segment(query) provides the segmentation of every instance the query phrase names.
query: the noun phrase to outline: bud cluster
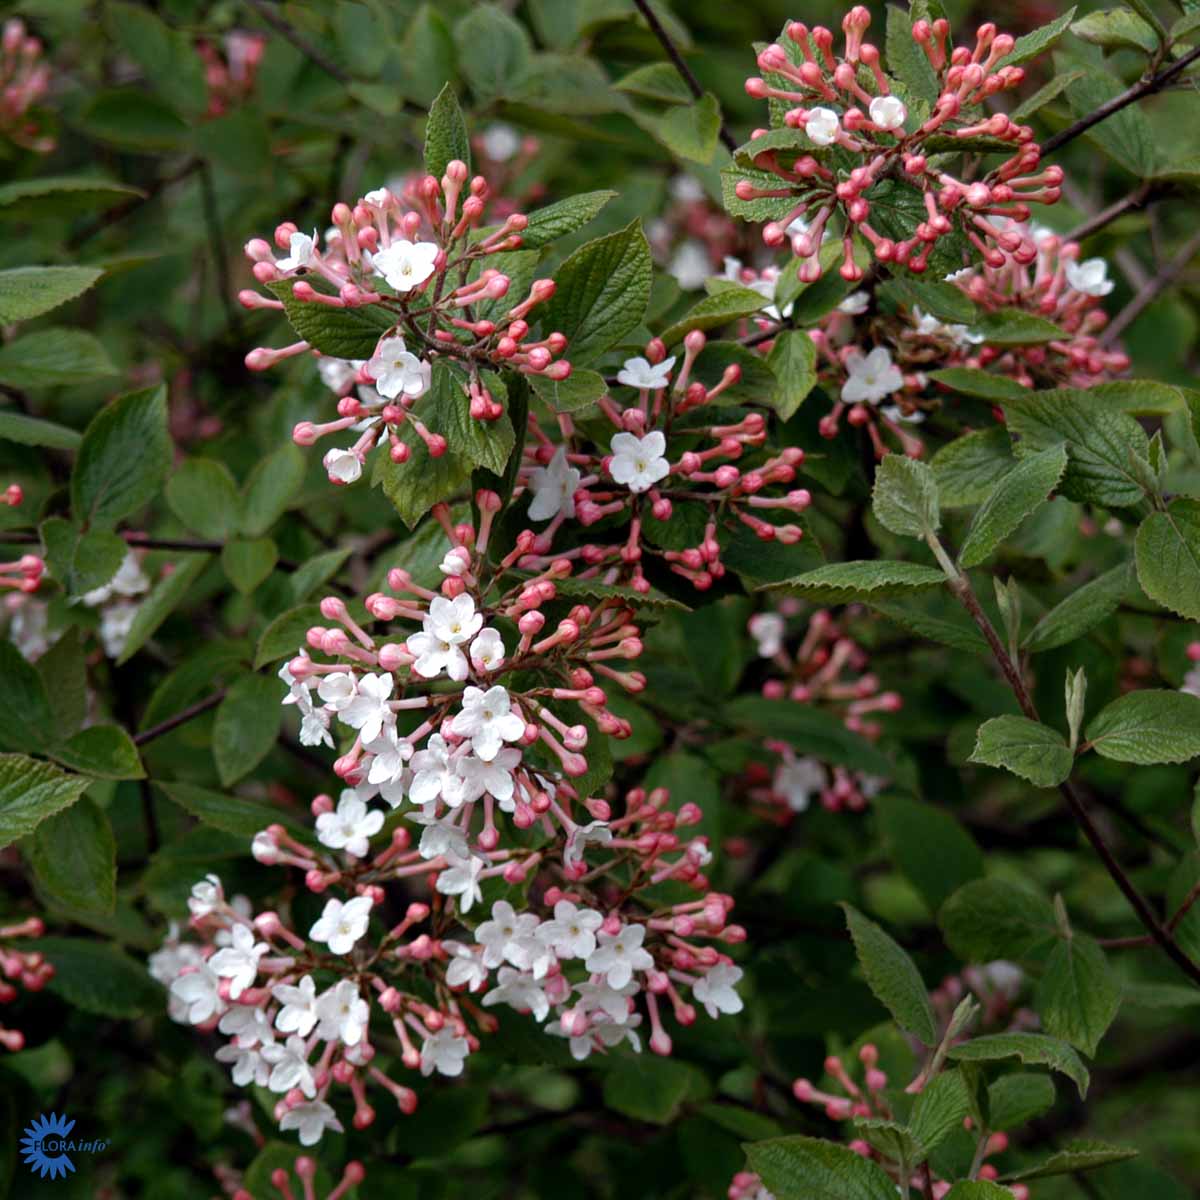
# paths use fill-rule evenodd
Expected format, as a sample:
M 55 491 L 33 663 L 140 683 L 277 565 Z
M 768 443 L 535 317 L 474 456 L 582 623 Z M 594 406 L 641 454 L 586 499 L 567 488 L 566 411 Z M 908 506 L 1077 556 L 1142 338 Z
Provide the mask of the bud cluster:
M 266 39 L 262 34 L 235 30 L 224 35 L 219 46 L 203 39 L 197 42 L 196 49 L 204 65 L 204 73 L 208 96 L 207 116 L 212 117 L 221 116 L 239 107 L 253 92 L 259 67 L 266 49 Z
M 41 134 L 40 126 L 29 111 L 48 93 L 50 82 L 50 67 L 42 58 L 43 45 L 39 39 L 29 35 L 23 21 L 14 17 L 6 21 L 0 34 L 0 133 L 18 146 L 43 154 L 53 151 L 56 145 L 55 138 Z
M 292 1190 L 291 1181 L 292 1173 L 299 1180 L 301 1189 L 300 1200 L 318 1200 L 316 1191 L 317 1161 L 310 1156 L 300 1155 L 295 1158 L 290 1172 L 282 1166 L 271 1172 L 270 1182 L 274 1192 L 283 1200 L 297 1200 L 296 1193 Z M 357 1161 L 351 1161 L 344 1167 L 341 1180 L 320 1200 L 341 1200 L 353 1188 L 364 1182 L 367 1174 L 363 1164 Z M 237 1187 L 232 1193 L 232 1200 L 270 1200 L 266 1197 L 257 1197 L 243 1187 Z
M 15 924 L 0 926 L 0 1005 L 12 1002 L 17 996 L 17 983 L 31 994 L 38 992 L 54 977 L 55 969 L 40 952 L 20 950 L 7 943 L 15 939 L 41 938 L 46 929 L 41 918 L 33 917 Z M 21 1031 L 0 1025 L 0 1046 L 14 1054 L 25 1047 L 25 1036 Z

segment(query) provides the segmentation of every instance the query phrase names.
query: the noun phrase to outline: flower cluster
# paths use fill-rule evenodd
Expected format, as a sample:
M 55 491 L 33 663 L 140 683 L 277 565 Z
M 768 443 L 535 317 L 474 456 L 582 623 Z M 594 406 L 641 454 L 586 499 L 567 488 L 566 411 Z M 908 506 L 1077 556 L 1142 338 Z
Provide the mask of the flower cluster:
M 17 994 L 17 982 L 28 992 L 38 992 L 54 977 L 55 969 L 40 952 L 19 950 L 6 943 L 14 939 L 41 938 L 45 931 L 44 923 L 40 918 L 34 917 L 18 923 L 0 927 L 0 1005 L 14 1000 Z M 21 1031 L 0 1025 L 0 1046 L 11 1052 L 18 1052 L 25 1047 L 25 1036 Z
M 529 315 L 555 293 L 553 279 L 535 279 L 526 296 L 509 300 L 510 277 L 486 262 L 491 256 L 519 248 L 529 218 L 515 211 L 491 232 L 480 230 L 490 192 L 482 175 L 469 179 L 465 163 L 451 161 L 440 181 L 431 175 L 409 184 L 399 197 L 385 187 L 368 193 L 354 205 L 336 203 L 326 235 L 304 233 L 290 222 L 276 227 L 273 246 L 263 239 L 252 239 L 245 248 L 256 280 L 273 294 L 244 290 L 238 299 L 251 309 L 320 306 L 335 310 L 365 310 L 380 334 L 365 360 L 319 357 L 317 368 L 338 399 L 338 419 L 320 424 L 301 422 L 292 433 L 301 446 L 353 427 L 360 435 L 350 448 L 329 451 L 324 460 L 331 481 L 344 485 L 360 477 L 367 454 L 386 443 L 393 463 L 404 463 L 418 439 L 435 459 L 448 451 L 446 436 L 431 431 L 418 415 L 418 401 L 430 391 L 434 370 L 454 364 L 453 383 L 466 395 L 472 420 L 495 421 L 505 413 L 489 368 L 562 380 L 570 374 L 570 363 L 561 357 L 568 341 L 559 331 L 531 341 Z M 259 371 L 313 348 L 306 340 L 278 349 L 255 348 L 246 357 L 246 366 Z
M 1004 63 L 1016 42 L 990 23 L 978 27 L 974 49 L 949 46 L 949 23 L 944 19 L 915 21 L 911 31 L 939 92 L 933 108 L 911 96 L 902 101 L 882 67 L 880 49 L 863 39 L 872 17 L 862 5 L 852 8 L 843 19 L 844 45 L 841 56 L 834 55 L 832 31 L 789 21 L 782 37 L 759 52 L 758 63 L 765 76 L 746 80 L 748 94 L 786 107 L 782 124 L 798 132 L 790 143 L 773 137 L 762 149 L 747 148 L 756 171 L 734 185 L 738 200 L 780 199 L 789 205 L 786 214 L 764 226 L 763 239 L 770 246 L 782 245 L 790 236 L 801 279 L 810 283 L 822 275 L 820 241 L 835 212 L 844 221 L 842 277 L 853 282 L 864 276 L 854 257 L 855 241 L 868 243 L 875 260 L 923 272 L 938 242 L 954 232 L 960 253 L 970 245 L 992 266 L 1033 261 L 1037 249 L 1019 230 L 999 228 L 990 217 L 1028 220 L 1030 203 L 1052 203 L 1059 199 L 1062 170 L 1054 166 L 1038 172 L 1040 153 L 1031 129 L 1000 113 L 988 117 L 982 109 L 986 99 L 1023 81 L 1024 70 Z M 1004 162 L 973 183 L 953 176 L 944 166 L 943 150 L 984 148 L 1010 154 Z M 891 213 L 910 206 L 918 222 L 910 233 L 891 226 Z M 808 218 L 808 228 L 791 236 L 788 228 L 796 218 Z
M 204 64 L 205 81 L 208 92 L 208 117 L 217 117 L 235 109 L 252 94 L 259 67 L 266 49 L 266 38 L 261 34 L 236 30 L 225 34 L 219 47 L 202 38 L 195 47 Z
M 118 658 L 122 652 L 141 603 L 136 599 L 150 589 L 150 581 L 144 572 L 137 554 L 129 550 L 117 571 L 109 582 L 84 594 L 81 603 L 99 611 L 100 619 L 98 634 L 105 653 L 110 658 Z
M 7 20 L 0 35 L 0 133 L 19 146 L 43 154 L 53 151 L 56 145 L 55 138 L 41 134 L 40 126 L 29 111 L 46 95 L 50 82 L 50 68 L 42 57 L 43 46 L 39 39 L 29 35 L 23 22 L 15 17 Z
M 903 702 L 898 692 L 881 690 L 879 678 L 869 671 L 869 656 L 843 629 L 826 609 L 810 612 L 798 645 L 791 650 L 788 622 L 801 613 L 801 603 L 788 599 L 777 608 L 752 615 L 747 626 L 761 657 L 772 674 L 762 685 L 762 695 L 769 700 L 817 706 L 838 716 L 847 729 L 875 741 L 883 731 L 871 714 L 898 712 Z M 752 766 L 749 796 L 771 820 L 785 822 L 806 811 L 815 797 L 827 811 L 861 811 L 887 781 L 840 765 L 830 766 L 811 756 L 798 757 L 787 743 L 769 739 L 764 747 L 780 759 L 772 774 L 762 767 Z
M 414 1110 L 416 1094 L 381 1070 L 378 1049 L 410 1069 L 456 1077 L 496 1021 L 486 1010 L 501 1004 L 531 1015 L 581 1059 L 625 1042 L 637 1052 L 644 1021 L 651 1051 L 671 1053 L 662 1005 L 688 1026 L 701 1005 L 711 1017 L 740 1011 L 740 969 L 713 943 L 739 944 L 745 931 L 729 922 L 732 899 L 712 890 L 704 870 L 711 858 L 706 837 L 683 835 L 704 816 L 692 802 L 672 811 L 667 790 L 630 789 L 618 805 L 585 789 L 589 728 L 562 715 L 574 709 L 605 736 L 625 736 L 629 726 L 609 712 L 599 679 L 637 692 L 645 681 L 609 663 L 638 657 L 642 644 L 624 603 L 574 604 L 545 637 L 546 615 L 572 565 L 565 561 L 532 578 L 511 568 L 521 548 L 494 567 L 486 553 L 499 497 L 482 492 L 479 527 L 451 525 L 444 505 L 434 510 L 449 538 L 440 593 L 420 586 L 401 568 L 387 574 L 391 595 L 369 595 L 361 624 L 341 599 L 327 597 L 320 609 L 331 625 L 309 629 L 306 648 L 280 671 L 306 743 L 332 745 L 334 721 L 354 734 L 333 768 L 347 785 L 339 797 L 314 798 L 315 837 L 275 824 L 254 836 L 252 852 L 260 863 L 302 870 L 309 894 L 330 897 L 302 937 L 295 913 L 253 912 L 211 876 L 192 889 L 190 924 L 201 945 L 170 937 L 150 968 L 170 988 L 172 1017 L 231 1037 L 217 1054 L 241 1086 L 254 1082 L 282 1095 L 276 1116 L 308 1146 L 340 1123 L 329 1097 L 334 1084 L 350 1089 L 357 1128 L 375 1120 L 364 1090 L 369 1081 L 387 1089 L 405 1113 Z M 372 621 L 409 625 L 388 642 L 367 632 Z M 671 900 L 645 890 L 669 883 L 685 889 Z M 486 902 L 490 915 L 472 928 L 469 923 Z M 372 1019 L 392 1033 L 374 1037 Z
M 646 356 L 627 359 L 616 378 L 616 385 L 636 389 L 636 399 L 621 407 L 610 391 L 597 404 L 612 433 L 607 442 L 591 440 L 568 414 L 557 414 L 555 438 L 532 417 L 520 480 L 532 496 L 527 516 L 534 522 L 549 522 L 518 565 L 541 570 L 557 560 L 583 564 L 580 577 L 627 582 L 640 593 L 651 589 L 643 569 L 645 557 L 659 557 L 669 570 L 704 591 L 724 575 L 721 536 L 739 523 L 761 540 L 793 545 L 804 535 L 799 524 L 773 524 L 764 513 L 800 514 L 812 501 L 806 489 L 776 490 L 793 483 L 805 452 L 790 446 L 743 467 L 734 464 L 766 445 L 768 423 L 761 412 L 709 417 L 704 408 L 740 381 L 741 368 L 731 363 L 711 388 L 694 377 L 694 369 L 708 339 L 697 329 L 684 337 L 682 363 L 657 338 L 648 343 Z M 649 526 L 669 523 L 678 508 L 700 513 L 703 532 L 697 544 L 669 547 Z M 570 537 L 577 526 L 617 532 L 617 536 L 553 550 L 563 526 Z

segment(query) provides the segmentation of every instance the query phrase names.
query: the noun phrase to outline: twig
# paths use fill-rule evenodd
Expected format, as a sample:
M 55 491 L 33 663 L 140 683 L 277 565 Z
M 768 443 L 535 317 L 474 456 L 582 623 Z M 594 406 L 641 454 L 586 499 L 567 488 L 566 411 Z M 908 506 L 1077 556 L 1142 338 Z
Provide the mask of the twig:
M 246 0 L 249 5 L 267 25 L 297 49 L 315 65 L 343 85 L 349 85 L 354 82 L 352 75 L 331 59 L 322 51 L 301 34 L 265 0 Z
M 1200 880 L 1192 888 L 1179 907 L 1167 923 L 1168 932 L 1174 933 L 1186 915 L 1200 897 Z
M 117 533 L 128 545 L 147 549 L 221 553 L 225 544 L 219 541 L 178 538 L 161 538 L 125 531 Z M 0 543 L 17 544 L 41 544 L 42 540 L 38 533 L 20 531 L 0 532 Z M 290 572 L 298 570 L 300 565 L 294 561 L 280 558 L 276 563 L 279 568 Z
M 1077 242 L 1097 232 L 1129 210 L 1143 206 L 1149 198 L 1154 188 L 1154 182 L 1147 180 L 1126 196 L 1105 208 L 1063 236 L 1063 240 Z
M 1155 276 L 1148 280 L 1105 329 L 1098 340 L 1102 346 L 1110 346 L 1124 331 L 1188 266 L 1200 250 L 1200 232 L 1196 232 L 1184 245 L 1170 261 Z
M 1125 91 L 1051 137 L 1041 145 L 1042 158 L 1046 157 L 1107 118 L 1132 103 L 1161 90 L 1200 57 L 1200 47 L 1197 47 L 1162 71 L 1139 80 Z
M 200 176 L 203 210 L 215 269 L 220 300 L 225 313 L 228 329 L 234 339 L 240 341 L 242 337 L 241 318 L 233 299 L 232 284 L 226 252 L 226 242 L 223 232 L 215 189 L 213 184 L 211 166 L 206 162 L 202 165 Z
M 705 91 L 684 59 L 668 33 L 650 7 L 647 0 L 633 0 L 651 31 L 655 35 L 683 80 L 696 100 L 703 98 Z M 722 117 L 719 129 L 719 138 L 731 154 L 737 149 L 738 143 L 728 130 Z
M 225 695 L 225 689 L 221 689 L 215 693 L 194 704 L 165 720 L 134 736 L 133 741 L 136 746 L 142 746 L 170 732 L 219 704 Z

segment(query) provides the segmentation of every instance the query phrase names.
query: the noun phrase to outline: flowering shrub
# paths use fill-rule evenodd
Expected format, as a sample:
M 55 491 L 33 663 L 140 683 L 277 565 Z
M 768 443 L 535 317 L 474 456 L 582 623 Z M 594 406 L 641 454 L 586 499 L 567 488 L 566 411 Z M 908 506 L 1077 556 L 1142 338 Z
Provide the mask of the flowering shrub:
M 468 1195 L 1012 1200 L 1191 1195 L 1200 1179 L 1189 1097 L 1196 1054 L 1187 1014 L 1200 994 L 1200 868 L 1193 800 L 1200 733 L 1200 392 L 1194 389 L 1194 99 L 1200 28 L 1190 3 L 971 6 L 960 0 L 848 7 L 650 3 L 142 5 L 109 0 L 97 11 L 44 3 L 8 18 L 3 38 L 0 318 L 0 678 L 0 1137 L 32 1143 L 46 1112 L 87 1140 L 55 1186 L 73 1195 L 305 1200 Z M 4 1194 L 39 1195 L 27 1149 L 0 1158 Z

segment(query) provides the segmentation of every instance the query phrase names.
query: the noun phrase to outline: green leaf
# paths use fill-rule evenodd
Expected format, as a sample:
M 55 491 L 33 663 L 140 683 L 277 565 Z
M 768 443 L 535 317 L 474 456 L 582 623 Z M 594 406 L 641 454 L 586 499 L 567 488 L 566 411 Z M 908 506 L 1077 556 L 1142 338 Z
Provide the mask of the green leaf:
M 995 1128 L 1010 1131 L 1042 1115 L 1053 1107 L 1056 1097 L 1053 1081 L 1049 1076 L 1030 1073 L 1017 1072 L 1000 1077 L 988 1086 L 988 1115 Z
M 227 795 L 177 781 L 155 781 L 155 786 L 169 798 L 201 822 L 234 835 L 250 839 L 258 832 L 275 823 L 283 824 L 295 838 L 310 839 L 310 832 L 286 812 L 261 803 L 234 795 Z
M 102 269 L 80 266 L 29 266 L 0 271 L 0 324 L 27 320 L 43 315 L 77 297 L 91 288 L 104 273 Z
M 1135 541 L 1135 551 L 1138 580 L 1147 596 L 1176 614 L 1192 620 L 1200 620 L 1200 501 L 1180 497 L 1171 502 L 1166 511 L 1153 512 L 1139 527 Z
M 0 412 L 0 440 L 6 440 L 25 445 L 42 446 L 53 449 L 76 450 L 82 442 L 82 435 L 73 429 L 47 421 L 9 412 Z
M 1132 174 L 1144 178 L 1154 174 L 1158 163 L 1157 140 L 1147 114 L 1136 105 L 1125 105 L 1086 131 L 1084 136 Z M 1100 69 L 1088 69 L 1065 90 L 1074 117 L 1082 117 L 1113 101 L 1125 91 L 1125 84 L 1114 75 Z
M 77 522 L 108 529 L 145 507 L 157 494 L 170 467 L 173 446 L 167 429 L 166 388 L 162 385 L 121 396 L 98 412 L 86 428 L 71 478 L 72 509 Z
M 108 584 L 118 571 L 128 552 L 127 544 L 119 535 L 105 530 L 94 530 L 84 533 L 61 518 L 50 518 L 42 523 L 40 532 L 46 548 L 46 558 L 52 575 L 60 581 L 72 597 L 77 597 Z
M 87 716 L 90 702 L 88 685 L 86 653 L 83 648 L 83 638 L 81 629 L 77 626 L 69 629 L 37 660 L 36 667 L 44 683 L 51 708 L 55 731 L 60 739 L 68 737 L 80 728 Z
M 5 719 L 0 725 L 0 747 L 22 750 L 41 749 L 58 739 L 47 691 L 36 668 L 26 660 L 11 642 L 0 640 L 0 687 L 3 691 L 6 707 Z
M 1020 460 L 998 485 L 974 516 L 959 554 L 960 566 L 970 569 L 986 560 L 1023 521 L 1047 500 L 1067 469 L 1067 453 L 1065 447 L 1060 444 Z
M 1018 65 L 1041 55 L 1051 48 L 1063 35 L 1071 25 L 1076 9 L 1073 5 L 1068 11 L 1053 21 L 1017 39 L 1012 51 L 998 62 L 993 69 L 1011 65 Z
M 948 508 L 970 506 L 986 501 L 1001 478 L 1011 470 L 1015 462 L 1007 432 L 1002 426 L 967 434 L 947 444 L 934 455 L 931 464 L 938 487 L 941 506 Z
M 103 346 L 94 336 L 81 330 L 50 328 L 31 332 L 0 348 L 0 383 L 23 389 L 84 383 L 116 374 L 116 369 Z
M 155 90 L 167 101 L 182 112 L 197 116 L 204 112 L 209 102 L 204 65 L 189 36 L 173 30 L 145 5 L 108 0 L 105 6 L 106 22 L 110 36 L 139 66 Z
M 937 101 L 940 91 L 937 77 L 921 46 L 912 37 L 912 19 L 909 13 L 895 5 L 888 5 L 887 10 L 886 33 L 886 59 L 890 72 L 896 76 L 913 95 L 926 102 L 931 106 Z
M 54 747 L 50 752 L 55 759 L 74 770 L 99 778 L 119 780 L 144 778 L 145 774 L 135 745 L 125 729 L 115 725 L 93 725 L 76 733 L 65 742 Z
M 532 47 L 524 27 L 505 12 L 489 3 L 475 6 L 454 26 L 454 36 L 460 67 L 476 97 L 482 101 L 512 94 L 528 73 L 532 62 Z
M 20 754 L 0 754 L 0 850 L 31 833 L 46 819 L 74 804 L 93 781 L 89 778 L 67 774 L 47 763 L 35 760 Z
M 89 100 L 79 118 L 82 128 L 95 139 L 144 152 L 173 149 L 182 143 L 189 133 L 188 125 L 167 103 L 140 88 L 104 89 Z
M 213 753 L 221 783 L 227 788 L 255 768 L 270 751 L 277 740 L 282 719 L 281 690 L 279 681 L 272 676 L 249 675 L 240 679 L 229 689 L 217 710 L 213 730 Z
M 905 536 L 920 537 L 936 533 L 940 526 L 940 510 L 937 484 L 932 469 L 928 464 L 897 454 L 886 455 L 877 468 L 873 493 L 873 508 L 876 518 L 891 532 Z
M 981 314 L 975 325 L 975 332 L 983 335 L 986 342 L 992 345 L 1006 346 L 1015 345 L 1035 345 L 1057 340 L 1066 336 L 1060 328 L 1046 319 L 1019 309 L 999 309 Z
M 1077 934 L 1058 941 L 1051 953 L 1036 991 L 1035 1004 L 1046 1032 L 1071 1043 L 1090 1057 L 1094 1057 L 1100 1041 L 1114 1019 L 1120 1006 L 1121 989 L 1109 966 L 1102 950 L 1093 939 Z
M 549 379 L 543 375 L 530 376 L 530 382 L 534 392 L 557 412 L 572 413 L 591 406 L 608 393 L 608 387 L 603 377 L 597 372 L 584 369 L 573 369 L 571 375 L 565 380 L 560 381 Z
M 35 872 L 39 888 L 52 900 L 68 908 L 94 914 L 112 914 L 116 901 L 116 845 L 107 814 L 86 796 L 67 809 L 41 822 L 23 849 Z
M 819 604 L 842 604 L 857 601 L 870 602 L 877 598 L 891 597 L 925 589 L 945 585 L 945 575 L 938 569 L 911 563 L 882 560 L 829 564 L 784 581 L 771 584 L 760 590 L 782 590 Z
M 725 326 L 760 311 L 771 302 L 760 293 L 739 285 L 733 285 L 700 300 L 681 318 L 663 331 L 661 338 L 669 346 L 681 341 L 686 333 L 694 329 L 709 330 Z
M 1075 1050 L 1066 1043 L 1046 1035 L 1027 1033 L 1002 1033 L 979 1037 L 952 1047 L 948 1052 L 952 1060 L 966 1062 L 995 1061 L 1015 1057 L 1027 1065 L 1045 1065 L 1066 1075 L 1076 1083 L 1081 1098 L 1086 1098 L 1090 1075 Z
M 159 1012 L 165 1001 L 163 989 L 152 980 L 143 966 L 112 945 L 90 939 L 46 938 L 37 942 L 37 948 L 55 968 L 55 973 L 48 985 L 48 990 L 60 996 L 72 1006 L 85 1012 L 117 1019 L 131 1019 L 145 1012 Z
M 1128 48 L 1152 54 L 1158 50 L 1158 39 L 1153 28 L 1139 16 L 1125 8 L 1115 8 L 1102 12 L 1089 13 L 1071 26 L 1071 32 L 1084 41 L 1110 49 Z
M 278 560 L 278 550 L 275 542 L 269 538 L 248 539 L 233 539 L 222 548 L 221 562 L 226 575 L 237 590 L 244 595 L 249 595 L 270 575 Z
M 866 981 L 874 994 L 892 1015 L 900 1027 L 927 1046 L 934 1046 L 938 1040 L 938 1025 L 925 985 L 912 959 L 885 931 L 848 904 L 841 903 Z
M 606 1073 L 603 1088 L 603 1099 L 606 1107 L 637 1120 L 658 1124 L 669 1124 L 678 1113 L 681 1105 L 696 1086 L 696 1068 L 677 1060 L 643 1055 L 622 1055 Z
M 1073 591 L 1061 602 L 1042 617 L 1024 639 L 1023 648 L 1032 653 L 1054 649 L 1083 636 L 1115 611 L 1132 583 L 1130 563 L 1123 563 Z
M 731 215 L 744 221 L 759 223 L 782 219 L 792 212 L 797 202 L 796 195 L 775 196 L 769 195 L 743 201 L 736 193 L 737 184 L 745 179 L 757 189 L 771 191 L 780 188 L 780 181 L 778 176 L 768 172 L 741 166 L 723 168 L 721 174 L 723 207 Z
M 47 218 L 54 219 L 82 210 L 105 207 L 145 196 L 144 192 L 127 184 L 107 179 L 82 176 L 40 176 L 35 178 L 17 181 L 0 186 L 0 210 L 14 210 L 0 213 L 3 217 L 16 216 L 23 219 Z
M 910 881 L 935 914 L 952 893 L 967 883 L 983 875 L 983 856 L 973 838 L 951 814 L 940 808 L 901 796 L 884 796 L 873 802 L 889 855 L 902 874 Z
M 1074 757 L 1062 736 L 1053 729 L 1024 717 L 1007 714 L 987 721 L 978 728 L 976 746 L 968 761 L 1008 770 L 1040 787 L 1054 787 L 1066 780 L 1072 769 Z
M 637 219 L 616 233 L 585 243 L 565 260 L 555 273 L 556 292 L 540 311 L 542 330 L 559 330 L 568 338 L 567 355 L 573 365 L 587 365 L 641 324 L 649 301 L 652 278 L 651 251 Z
M 122 652 L 117 661 L 119 666 L 135 655 L 180 603 L 182 603 L 192 585 L 210 561 L 208 554 L 187 554 L 181 556 L 172 572 L 158 581 L 147 596 L 140 604 L 135 615 Z
M 1049 901 L 1020 885 L 996 879 L 982 879 L 969 882 L 948 899 L 938 914 L 939 924 L 949 945 L 967 963 L 982 963 L 997 959 L 1021 959 L 1037 947 L 1057 936 L 1057 927 L 1053 908 Z
M 536 249 L 547 245 L 559 238 L 574 232 L 591 222 L 617 193 L 609 189 L 579 194 L 528 213 L 528 227 L 521 233 L 522 249 Z
M 904 599 L 894 600 L 870 600 L 871 606 L 890 620 L 928 640 L 937 642 L 973 654 L 991 655 L 984 638 L 958 602 L 946 591 L 933 592 L 926 591 Z
M 1187 762 L 1200 755 L 1200 698 L 1184 692 L 1161 690 L 1140 690 L 1122 696 L 1105 707 L 1087 727 L 1086 737 L 1092 748 L 1103 757 L 1122 762 L 1146 764 Z
M 254 664 L 256 670 L 281 658 L 294 658 L 306 644 L 306 632 L 311 626 L 323 624 L 324 619 L 317 604 L 302 604 L 281 614 L 270 623 L 260 636 L 256 649 Z
M 1025 458 L 1055 445 L 1066 443 L 1069 462 L 1059 490 L 1070 499 L 1110 507 L 1127 507 L 1141 503 L 1145 491 L 1131 470 L 1129 456 L 1131 447 L 1144 458 L 1149 456 L 1149 441 L 1143 427 L 1129 414 L 1100 407 L 1087 390 L 1064 390 L 1031 393 L 1004 402 L 1009 432 L 1013 436 L 1017 457 Z
M 648 592 L 642 593 L 628 587 L 607 584 L 592 578 L 567 577 L 555 581 L 557 592 L 561 596 L 599 602 L 611 599 L 619 600 L 623 606 L 662 614 L 668 611 L 687 611 L 687 605 L 653 588 Z
M 879 1165 L 842 1145 L 818 1139 L 795 1135 L 750 1144 L 745 1147 L 751 1170 L 760 1176 L 764 1185 L 777 1200 L 896 1200 L 896 1186 Z
M 891 302 L 910 308 L 920 308 L 924 313 L 948 324 L 973 325 L 981 318 L 975 305 L 962 289 L 955 284 L 942 281 L 921 280 L 907 277 L 900 277 L 888 281 L 880 290 Z M 987 374 L 983 371 L 970 373 Z
M 240 499 L 235 481 L 225 465 L 213 459 L 192 458 L 182 462 L 166 483 L 166 498 L 171 511 L 188 529 L 204 538 L 223 541 L 235 531 L 240 519 Z
M 924 1157 L 955 1130 L 960 1128 L 970 1109 L 966 1084 L 960 1072 L 952 1070 L 937 1074 L 917 1097 L 910 1121 L 910 1130 Z
M 270 282 L 264 286 L 283 303 L 288 321 L 298 336 L 324 355 L 354 360 L 371 359 L 378 341 L 395 325 L 395 315 L 379 305 L 370 305 L 341 308 L 318 302 L 303 302 L 294 298 L 293 289 L 297 279 L 287 278 Z
M 1083 75 L 1083 71 L 1075 70 L 1056 74 L 1045 84 L 1016 107 L 1010 115 L 1012 120 L 1022 122 L 1026 121 L 1058 96 L 1077 79 Z
M 655 62 L 638 67 L 612 85 L 614 89 L 632 95 L 669 104 L 690 104 L 694 98 L 686 83 L 672 64 L 667 62 Z M 553 4 L 557 0 L 548 0 Z
M 424 161 L 426 173 L 441 180 L 449 162 L 456 160 L 464 163 L 470 168 L 471 161 L 469 140 L 466 124 L 458 100 L 448 82 L 437 96 L 430 108 L 425 130 Z
M 775 337 L 767 362 L 776 379 L 776 384 L 767 402 L 783 422 L 788 421 L 801 406 L 817 382 L 815 345 L 807 333 L 798 330 L 782 332 Z
M 267 533 L 279 518 L 290 506 L 303 483 L 306 465 L 304 455 L 294 443 L 289 441 L 282 444 L 255 467 L 244 486 L 241 505 L 241 532 L 251 538 L 260 537 Z
M 639 123 L 646 125 L 658 140 L 673 154 L 680 158 L 703 164 L 711 163 L 717 148 L 721 122 L 720 105 L 712 93 L 706 92 L 700 99 L 691 103 L 674 105 L 659 117 L 641 117 Z
M 352 552 L 353 547 L 347 546 L 331 550 L 308 559 L 292 573 L 290 581 L 292 598 L 298 602 L 306 601 L 311 593 L 323 585 L 335 575 Z
M 1094 1140 L 1073 1140 L 1042 1163 L 1004 1176 L 1006 1182 L 1018 1182 L 1064 1174 L 1072 1174 L 1128 1160 L 1137 1156 L 1139 1151 L 1133 1148 L 1116 1146 Z

